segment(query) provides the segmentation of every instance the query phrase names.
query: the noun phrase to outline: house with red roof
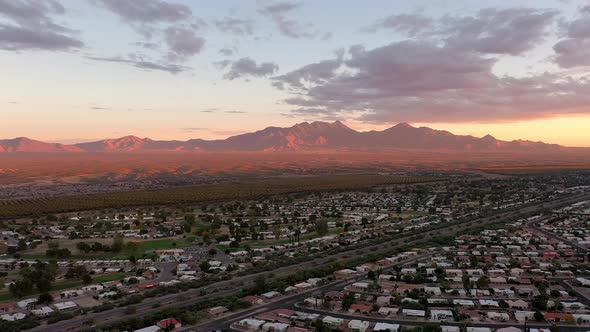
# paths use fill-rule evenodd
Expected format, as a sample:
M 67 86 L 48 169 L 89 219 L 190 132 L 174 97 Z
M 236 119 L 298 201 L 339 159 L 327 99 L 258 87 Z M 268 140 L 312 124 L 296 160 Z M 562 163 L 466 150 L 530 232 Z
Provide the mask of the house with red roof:
M 172 317 L 170 318 L 168 318 L 160 320 L 156 325 L 162 329 L 168 330 L 169 329 L 172 327 L 172 329 L 177 329 L 181 327 L 183 327 L 182 326 L 181 322 L 176 319 Z
M 349 309 L 348 311 L 351 313 L 355 313 L 368 314 L 371 312 L 372 308 L 373 307 L 368 305 L 362 304 L 352 304 Z

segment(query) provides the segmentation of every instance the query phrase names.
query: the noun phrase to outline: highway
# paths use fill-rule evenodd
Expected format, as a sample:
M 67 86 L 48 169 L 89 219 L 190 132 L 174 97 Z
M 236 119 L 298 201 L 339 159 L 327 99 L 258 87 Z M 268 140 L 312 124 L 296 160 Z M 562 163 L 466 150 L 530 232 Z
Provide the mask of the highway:
M 120 307 L 97 313 L 90 313 L 48 325 L 41 325 L 29 331 L 76 331 L 83 327 L 83 323 L 90 320 L 102 326 L 139 316 L 143 316 L 160 311 L 166 308 L 187 306 L 198 302 L 217 297 L 237 293 L 240 289 L 254 284 L 254 280 L 260 275 L 267 276 L 270 272 L 261 272 L 240 277 L 235 277 L 230 280 L 218 282 L 204 287 L 192 289 L 174 294 L 169 294 L 159 297 L 145 299 L 140 303 L 133 306 L 138 309 L 132 314 L 126 314 L 126 307 Z M 489 224 L 515 221 L 515 211 L 510 210 L 473 220 L 460 225 L 452 224 L 445 228 L 421 232 L 422 238 L 417 240 L 404 242 L 397 240 L 392 240 L 396 243 L 384 243 L 369 245 L 361 249 L 351 249 L 328 256 L 279 268 L 272 271 L 275 276 L 281 276 L 288 275 L 295 271 L 312 268 L 336 260 L 346 260 L 354 256 L 361 256 L 367 253 L 376 254 L 390 252 L 392 249 L 420 244 L 435 236 L 449 236 L 467 229 Z M 583 200 L 590 200 L 590 193 L 565 197 L 549 202 L 539 203 L 526 206 L 519 209 L 522 217 L 533 215 L 548 209 L 553 209 L 564 206 Z M 206 295 L 199 295 L 202 291 L 206 291 Z M 183 295 L 183 299 L 179 299 L 179 295 Z

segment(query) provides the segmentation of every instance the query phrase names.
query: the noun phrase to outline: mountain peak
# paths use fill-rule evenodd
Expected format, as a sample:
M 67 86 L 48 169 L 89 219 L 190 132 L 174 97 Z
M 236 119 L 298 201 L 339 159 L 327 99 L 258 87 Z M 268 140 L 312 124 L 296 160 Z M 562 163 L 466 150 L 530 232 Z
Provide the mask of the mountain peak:
M 403 122 L 382 131 L 359 132 L 346 126 L 340 121 L 329 122 L 315 121 L 296 124 L 291 127 L 271 127 L 251 133 L 240 134 L 221 140 L 162 141 L 139 137 L 132 135 L 92 142 L 80 143 L 73 145 L 40 142 L 23 137 L 7 140 L 0 140 L 0 152 L 129 152 L 152 151 L 251 151 L 267 152 L 317 150 L 324 149 L 334 151 L 391 151 L 395 149 L 409 149 L 470 152 L 475 151 L 505 151 L 509 152 L 546 151 L 567 151 L 563 146 L 519 140 L 510 142 L 499 140 L 490 135 L 479 138 L 471 136 L 455 135 L 447 131 L 436 130 L 425 127 L 418 128 Z
M 414 127 L 408 123 L 404 122 L 400 123 L 399 123 L 392 128 L 399 128 L 412 129 L 416 127 Z

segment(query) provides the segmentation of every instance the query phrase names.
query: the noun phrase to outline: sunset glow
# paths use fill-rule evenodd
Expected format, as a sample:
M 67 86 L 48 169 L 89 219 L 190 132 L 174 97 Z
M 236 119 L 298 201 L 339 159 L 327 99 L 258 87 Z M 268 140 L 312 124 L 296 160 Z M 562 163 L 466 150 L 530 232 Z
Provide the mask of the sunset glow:
M 156 139 L 219 139 L 272 126 L 288 127 L 303 121 L 343 121 L 356 130 L 383 129 L 404 122 L 478 136 L 489 134 L 505 140 L 530 139 L 572 146 L 590 146 L 590 84 L 587 76 L 590 63 L 590 10 L 584 1 L 454 1 L 450 3 L 373 1 L 369 7 L 355 1 L 341 1 L 337 7 L 330 1 L 229 1 L 209 2 L 192 0 L 123 2 L 107 0 L 85 1 L 0 1 L 0 70 L 5 79 L 0 84 L 0 101 L 3 119 L 0 123 L 2 138 L 27 137 L 54 142 L 70 143 L 131 135 Z

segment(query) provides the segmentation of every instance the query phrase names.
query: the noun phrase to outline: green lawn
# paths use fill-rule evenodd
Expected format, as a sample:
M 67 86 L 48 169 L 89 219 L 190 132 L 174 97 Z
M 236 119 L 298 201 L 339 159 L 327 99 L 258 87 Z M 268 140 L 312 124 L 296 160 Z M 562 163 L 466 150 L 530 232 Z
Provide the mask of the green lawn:
M 52 292 L 82 287 L 83 285 L 82 281 L 78 280 L 64 280 L 66 281 L 61 281 L 54 284 L 51 291 Z M 112 273 L 114 274 L 100 275 L 102 276 L 93 277 L 92 284 L 101 283 L 118 280 L 121 280 L 127 276 L 121 273 Z M 8 290 L 4 289 L 5 290 L 0 291 L 0 302 L 6 302 L 16 300 Z M 35 290 L 25 296 L 26 297 L 31 297 L 40 294 Z

